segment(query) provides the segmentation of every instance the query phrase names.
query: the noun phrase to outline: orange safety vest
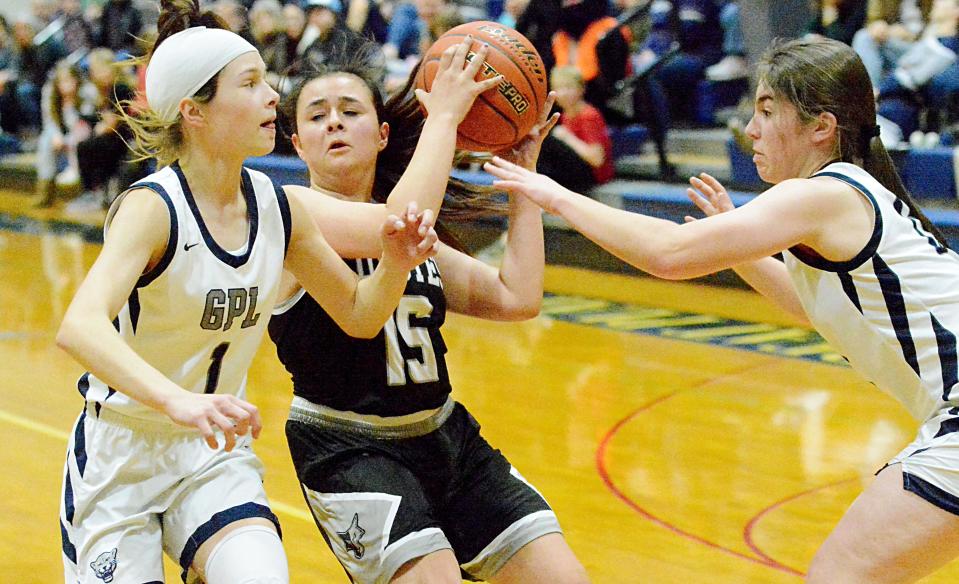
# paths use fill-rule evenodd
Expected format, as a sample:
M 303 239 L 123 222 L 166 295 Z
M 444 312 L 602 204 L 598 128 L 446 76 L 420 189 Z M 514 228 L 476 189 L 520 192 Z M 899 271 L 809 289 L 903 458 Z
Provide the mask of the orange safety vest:
M 556 66 L 575 65 L 581 72 L 584 82 L 590 81 L 599 75 L 599 63 L 596 49 L 599 41 L 607 31 L 616 26 L 616 19 L 612 17 L 605 17 L 594 22 L 588 26 L 578 41 L 564 31 L 557 31 L 552 37 L 552 47 Z M 631 31 L 626 27 L 622 27 L 621 30 L 628 44 L 632 39 Z M 575 63 L 570 59 L 572 51 L 575 50 Z

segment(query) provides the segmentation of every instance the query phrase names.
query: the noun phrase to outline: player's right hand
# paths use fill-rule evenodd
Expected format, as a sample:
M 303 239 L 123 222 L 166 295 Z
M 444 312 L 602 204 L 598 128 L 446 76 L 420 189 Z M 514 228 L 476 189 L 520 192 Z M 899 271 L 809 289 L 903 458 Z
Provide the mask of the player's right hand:
M 430 116 L 448 114 L 454 125 L 458 125 L 465 117 L 477 96 L 501 83 L 503 76 L 498 75 L 478 81 L 474 80 L 481 68 L 489 51 L 489 46 L 484 43 L 468 62 L 467 57 L 471 51 L 473 39 L 472 35 L 467 35 L 462 42 L 445 49 L 441 56 L 438 68 L 429 92 L 418 88 L 415 92 L 416 97 L 425 108 Z
M 212 450 L 219 447 L 215 432 L 221 430 L 225 438 L 224 450 L 228 452 L 236 446 L 236 437 L 252 432 L 254 438 L 258 438 L 262 425 L 260 415 L 256 406 L 233 395 L 219 394 L 198 394 L 183 390 L 167 402 L 164 408 L 165 413 L 175 422 L 180 425 L 197 429 Z

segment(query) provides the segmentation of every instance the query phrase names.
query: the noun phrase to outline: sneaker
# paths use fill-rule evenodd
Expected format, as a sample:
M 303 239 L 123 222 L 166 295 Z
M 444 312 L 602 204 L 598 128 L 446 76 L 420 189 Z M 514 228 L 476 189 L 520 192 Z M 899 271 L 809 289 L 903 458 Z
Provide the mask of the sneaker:
M 66 169 L 56 175 L 55 184 L 59 187 L 69 187 L 77 185 L 80 181 L 80 177 L 77 169 L 68 166 Z
M 82 215 L 102 211 L 104 207 L 104 202 L 103 193 L 96 191 L 85 191 L 79 196 L 67 204 L 64 211 L 69 215 Z
M 749 75 L 748 65 L 744 57 L 736 55 L 728 55 L 719 62 L 709 67 L 705 71 L 705 76 L 708 80 L 717 81 L 727 81 L 736 79 L 747 78 Z

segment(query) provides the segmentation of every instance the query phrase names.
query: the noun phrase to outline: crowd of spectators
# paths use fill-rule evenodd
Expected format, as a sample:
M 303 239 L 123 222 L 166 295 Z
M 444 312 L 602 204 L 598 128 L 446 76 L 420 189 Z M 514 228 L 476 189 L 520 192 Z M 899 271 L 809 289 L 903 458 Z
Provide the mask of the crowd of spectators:
M 666 130 L 672 125 L 693 123 L 696 85 L 704 79 L 719 83 L 747 78 L 749 69 L 737 0 L 244 0 L 219 0 L 203 3 L 259 48 L 268 69 L 268 80 L 283 94 L 304 71 L 357 42 L 358 34 L 381 42 L 383 79 L 388 91 L 401 86 L 428 46 L 448 29 L 467 21 L 487 18 L 519 29 L 537 46 L 549 71 L 556 67 L 555 88 L 565 92 L 563 121 L 547 146 L 562 163 L 543 169 L 572 186 L 573 178 L 596 185 L 612 178 L 606 127 L 640 123 L 646 125 L 658 150 L 661 175 L 672 175 L 665 151 Z M 75 184 L 82 195 L 70 204 L 80 210 L 102 206 L 125 173 L 139 170 L 125 161 L 124 126 L 114 104 L 119 100 L 134 99 L 143 74 L 127 62 L 142 53 L 155 32 L 156 5 L 145 0 L 32 0 L 29 13 L 0 22 L 0 128 L 37 152 L 39 203 L 51 205 L 58 190 Z M 956 61 L 959 0 L 813 0 L 807 29 L 796 33 L 827 36 L 851 44 L 861 56 L 874 83 L 885 139 L 931 145 L 959 119 L 959 65 Z M 280 132 L 278 152 L 292 151 Z

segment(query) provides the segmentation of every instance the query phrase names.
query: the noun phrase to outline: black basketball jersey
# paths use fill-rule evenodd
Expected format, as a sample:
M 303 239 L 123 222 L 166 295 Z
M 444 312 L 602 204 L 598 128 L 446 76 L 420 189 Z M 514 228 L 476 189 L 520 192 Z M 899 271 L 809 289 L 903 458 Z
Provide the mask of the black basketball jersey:
M 278 356 L 292 377 L 295 394 L 312 402 L 338 410 L 387 417 L 405 415 L 442 406 L 451 390 L 445 359 L 446 347 L 440 331 L 446 315 L 446 302 L 438 267 L 431 258 L 411 271 L 404 294 L 397 308 L 380 333 L 373 340 L 349 337 L 303 289 L 276 308 L 269 324 L 269 333 L 277 348 Z M 377 262 L 369 258 L 344 260 L 360 277 L 372 274 Z

